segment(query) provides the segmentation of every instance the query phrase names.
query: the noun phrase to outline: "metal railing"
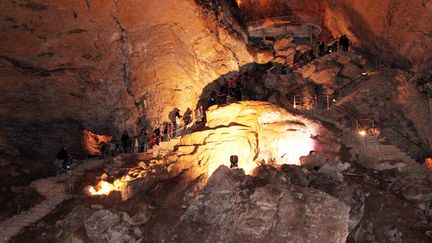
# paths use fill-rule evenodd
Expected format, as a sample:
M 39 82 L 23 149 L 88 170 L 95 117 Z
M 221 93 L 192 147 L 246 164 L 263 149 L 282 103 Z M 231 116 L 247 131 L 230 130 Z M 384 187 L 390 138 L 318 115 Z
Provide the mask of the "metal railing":
M 396 143 L 391 143 L 403 151 L 414 157 L 416 159 L 422 161 L 427 158 L 432 156 L 432 154 L 427 151 L 420 146 L 395 128 L 390 126 L 384 126 L 380 128 L 380 129 L 383 135 L 385 135 L 389 140 L 394 141 L 400 141 Z
M 424 159 L 432 156 L 432 154 L 424 149 L 419 145 L 403 134 L 395 128 L 389 125 L 382 125 L 372 118 L 368 118 L 380 129 L 380 133 L 386 137 L 387 137 L 390 142 L 391 140 L 391 144 L 397 147 L 408 154 L 408 155 L 413 156 L 415 160 L 423 161 Z M 345 116 L 349 116 L 349 119 L 354 119 L 355 115 L 353 112 L 347 110 L 343 107 L 336 105 L 332 109 L 333 111 L 337 111 Z
M 175 128 L 176 129 L 167 133 L 161 132 L 159 136 L 156 136 L 152 138 L 147 138 L 148 141 L 143 144 L 138 144 L 138 150 L 143 149 L 145 150 L 142 152 L 147 152 L 152 146 L 157 145 L 161 142 L 169 141 L 180 136 L 184 135 L 185 132 L 195 126 L 199 123 L 203 121 L 205 114 L 202 106 L 194 110 L 194 118 L 190 124 L 184 125 L 179 126 Z M 133 153 L 135 145 L 131 144 L 126 150 L 121 147 L 122 140 L 114 140 L 110 141 L 120 145 L 118 152 L 116 146 L 116 151 L 113 156 L 117 155 L 121 153 Z M 128 137 L 132 143 L 141 136 L 139 135 Z M 111 155 L 111 150 L 108 146 L 108 151 L 104 151 L 110 155 Z M 163 125 L 171 125 L 171 123 L 167 123 Z M 100 156 L 105 157 L 106 155 L 105 153 Z M 159 127 L 162 125 L 158 125 Z
M 275 24 L 298 24 L 311 23 L 316 24 L 322 26 L 323 20 L 320 14 L 316 12 L 307 10 L 293 10 L 288 14 L 280 16 L 271 16 L 265 17 L 265 16 L 261 19 L 247 22 L 247 27 L 255 28 L 264 26 L 268 23 Z
M 348 83 L 343 86 L 336 91 L 336 99 L 347 96 L 362 86 L 366 83 L 365 81 L 369 80 L 371 74 L 372 74 L 378 71 L 387 67 L 387 65 L 379 65 L 379 66 L 368 71 L 369 72 L 362 73 L 362 75 L 352 80 Z

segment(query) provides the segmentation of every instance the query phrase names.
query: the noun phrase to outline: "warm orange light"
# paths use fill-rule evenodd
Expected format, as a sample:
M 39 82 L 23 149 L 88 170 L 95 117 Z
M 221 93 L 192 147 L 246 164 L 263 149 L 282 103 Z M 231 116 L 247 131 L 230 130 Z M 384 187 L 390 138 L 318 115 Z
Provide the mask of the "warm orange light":
M 101 135 L 97 134 L 85 129 L 84 131 L 83 129 L 83 142 L 84 148 L 88 154 L 94 155 L 98 155 L 100 152 L 100 147 L 99 149 L 100 144 L 104 143 L 108 143 L 111 142 L 112 138 L 111 136 Z
M 358 134 L 362 136 L 366 136 L 367 134 L 368 133 L 364 130 L 360 130 L 359 129 Z
M 310 151 L 314 150 L 314 141 L 310 138 L 310 134 L 302 133 L 287 134 L 287 136 L 282 138 L 277 141 L 277 153 L 276 151 L 277 158 L 275 158 L 277 164 L 289 164 L 300 165 L 300 157 L 308 155 Z
M 432 158 L 428 158 L 425 160 L 425 164 L 426 168 L 430 170 L 431 172 L 432 170 Z
M 117 179 L 112 183 L 110 183 L 104 180 L 100 180 L 95 186 L 89 186 L 87 191 L 89 195 L 103 195 L 108 196 L 111 192 L 116 191 L 121 191 L 129 182 L 139 178 L 142 178 L 145 174 L 144 170 L 143 173 L 139 173 L 137 177 L 133 178 L 128 175 L 137 170 L 137 168 L 135 168 L 128 172 L 128 174 L 121 177 L 121 178 Z
M 93 186 L 90 186 L 88 189 L 88 193 L 89 191 L 90 195 L 109 195 L 112 191 L 116 191 L 117 190 L 114 185 L 108 182 L 104 181 L 99 181 L 97 185 Z

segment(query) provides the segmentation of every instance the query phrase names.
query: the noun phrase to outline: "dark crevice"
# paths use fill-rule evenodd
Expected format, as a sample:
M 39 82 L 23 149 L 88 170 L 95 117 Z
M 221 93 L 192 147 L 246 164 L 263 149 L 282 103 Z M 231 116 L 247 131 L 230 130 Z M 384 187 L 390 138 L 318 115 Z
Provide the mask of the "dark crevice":
M 118 41 L 120 44 L 120 48 L 125 60 L 122 66 L 122 72 L 123 80 L 125 84 L 126 90 L 128 94 L 133 100 L 136 108 L 140 114 L 141 115 L 140 103 L 135 100 L 135 97 L 133 92 L 130 87 L 131 86 L 133 81 L 133 77 L 131 69 L 131 53 L 129 52 L 128 45 L 128 32 L 124 27 L 119 19 L 113 15 L 112 16 L 113 20 L 117 26 L 120 32 L 120 38 Z
M 85 0 L 86 5 L 88 9 L 92 9 L 91 8 L 90 0 Z

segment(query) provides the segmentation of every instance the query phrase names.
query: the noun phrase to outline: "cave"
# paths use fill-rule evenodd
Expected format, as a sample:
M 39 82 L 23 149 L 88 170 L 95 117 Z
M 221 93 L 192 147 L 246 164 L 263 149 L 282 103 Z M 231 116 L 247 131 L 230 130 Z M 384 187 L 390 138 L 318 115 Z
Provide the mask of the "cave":
M 0 242 L 319 242 L 432 242 L 432 23 L 432 0 L 308 0 L 118 0 L 106 1 L 84 0 L 3 0 L 0 19 Z

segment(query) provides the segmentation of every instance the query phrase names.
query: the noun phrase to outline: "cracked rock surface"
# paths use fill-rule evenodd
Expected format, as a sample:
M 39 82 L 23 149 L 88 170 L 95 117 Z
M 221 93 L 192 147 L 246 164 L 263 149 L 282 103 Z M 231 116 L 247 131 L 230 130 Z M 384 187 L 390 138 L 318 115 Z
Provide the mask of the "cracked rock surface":
M 195 242 L 214 242 L 218 241 L 227 242 L 311 242 L 345 242 L 348 230 L 349 207 L 337 199 L 329 195 L 313 189 L 287 185 L 287 181 L 283 174 L 269 167 L 258 172 L 259 179 L 245 176 L 242 170 L 231 170 L 221 165 L 212 175 L 203 191 L 189 207 L 176 226 L 176 236 L 178 241 Z
M 1 76 L 0 119 L 1 137 L 9 144 L 19 150 L 18 157 L 41 158 L 47 165 L 55 156 L 56 151 L 64 144 L 69 145 L 70 151 L 79 152 L 83 149 L 80 143 L 83 128 L 96 133 L 117 136 L 127 129 L 134 133 L 142 128 L 156 125 L 160 122 L 168 120 L 168 113 L 176 106 L 183 112 L 188 108 L 194 108 L 204 86 L 221 75 L 238 69 L 240 65 L 253 61 L 245 46 L 245 36 L 232 11 L 232 6 L 227 3 L 217 4 L 212 1 L 197 2 L 192 0 L 182 1 L 143 1 L 55 1 L 51 0 L 33 1 L 16 1 L 8 0 L 1 3 L 0 23 L 2 27 L 2 35 L 0 39 L 0 68 Z M 208 7 L 204 2 L 212 4 Z

